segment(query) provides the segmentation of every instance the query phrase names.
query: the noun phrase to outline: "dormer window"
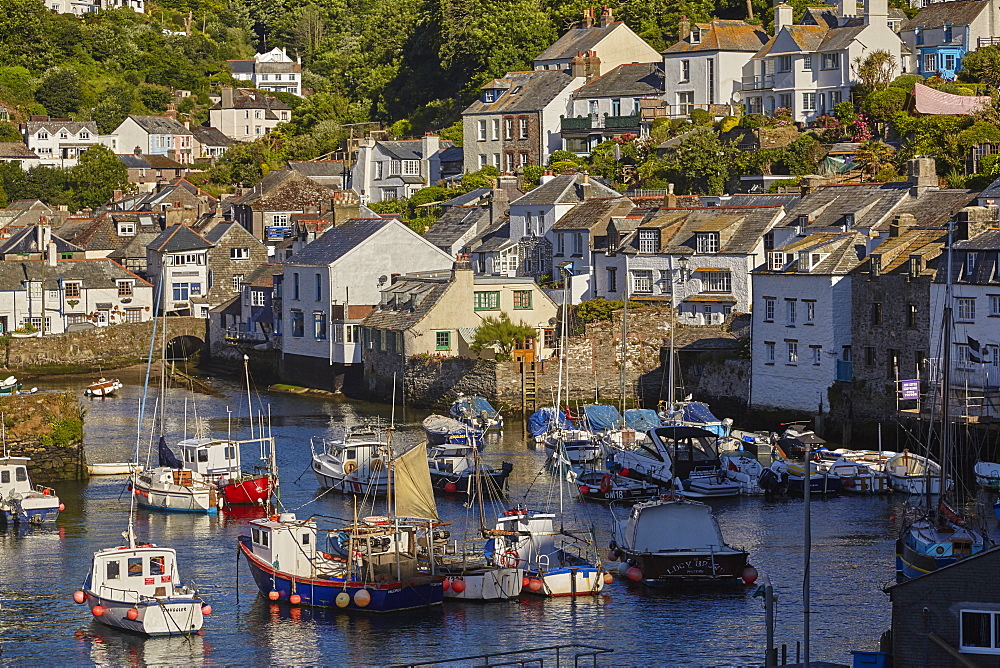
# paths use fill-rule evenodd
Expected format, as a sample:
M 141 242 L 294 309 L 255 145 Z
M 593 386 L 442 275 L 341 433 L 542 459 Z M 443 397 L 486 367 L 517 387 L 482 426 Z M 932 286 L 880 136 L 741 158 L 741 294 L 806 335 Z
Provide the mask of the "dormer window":
M 638 249 L 639 253 L 648 254 L 655 254 L 658 250 L 658 230 L 638 230 Z
M 696 240 L 697 252 L 700 254 L 710 254 L 717 253 L 719 249 L 719 232 L 701 232 L 696 234 Z
M 135 222 L 119 222 L 118 225 L 118 236 L 134 236 L 136 232 Z
M 690 43 L 695 44 L 700 44 L 702 39 L 701 29 L 697 26 L 693 26 L 690 35 Z
M 42 140 L 46 140 L 50 137 L 49 136 L 48 132 L 45 130 L 39 130 L 37 134 L 37 139 Z
M 914 28 L 915 43 L 918 45 L 924 44 L 923 26 L 918 26 Z
M 65 130 L 61 130 L 59 134 L 59 138 L 62 139 L 67 139 L 68 137 L 68 132 Z
M 848 228 L 855 226 L 855 213 L 845 213 L 843 216 L 844 226 Z
M 977 262 L 977 253 L 973 252 L 967 252 L 965 260 L 965 280 L 972 280 L 974 276 Z
M 483 101 L 487 103 L 491 103 L 495 101 L 496 97 L 496 91 L 491 89 L 484 91 Z
M 950 43 L 953 39 L 953 30 L 951 24 L 947 24 L 943 26 L 943 42 Z
M 79 137 L 82 140 L 86 140 L 90 138 L 90 133 L 86 130 L 81 130 Z
M 910 255 L 908 262 L 908 272 L 909 276 L 915 278 L 922 272 L 922 257 L 919 255 Z
M 786 263 L 786 257 L 784 252 L 772 252 L 768 254 L 769 256 L 769 260 L 768 265 L 770 270 L 777 271 L 782 271 Z

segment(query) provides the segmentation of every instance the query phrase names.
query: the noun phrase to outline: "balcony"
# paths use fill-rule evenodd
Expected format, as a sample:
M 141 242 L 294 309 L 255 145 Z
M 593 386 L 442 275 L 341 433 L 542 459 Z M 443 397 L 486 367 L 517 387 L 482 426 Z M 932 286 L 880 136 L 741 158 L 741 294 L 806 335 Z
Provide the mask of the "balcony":
M 607 129 L 619 129 L 638 128 L 640 124 L 640 119 L 638 115 L 614 116 L 604 116 L 604 127 Z
M 589 115 L 584 117 L 568 118 L 565 117 L 561 118 L 561 131 L 574 130 L 589 130 L 593 128 L 592 119 Z
M 743 77 L 741 81 L 741 90 L 745 91 L 762 90 L 774 88 L 774 74 L 766 74 L 764 75 L 758 75 Z

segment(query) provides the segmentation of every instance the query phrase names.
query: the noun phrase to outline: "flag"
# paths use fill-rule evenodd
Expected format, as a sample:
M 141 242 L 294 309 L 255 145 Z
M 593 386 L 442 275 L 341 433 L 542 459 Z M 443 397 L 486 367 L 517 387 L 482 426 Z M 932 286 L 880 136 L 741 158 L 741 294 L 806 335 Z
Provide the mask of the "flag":
M 981 348 L 979 341 L 967 335 L 968 354 L 970 362 L 978 363 L 982 363 Z

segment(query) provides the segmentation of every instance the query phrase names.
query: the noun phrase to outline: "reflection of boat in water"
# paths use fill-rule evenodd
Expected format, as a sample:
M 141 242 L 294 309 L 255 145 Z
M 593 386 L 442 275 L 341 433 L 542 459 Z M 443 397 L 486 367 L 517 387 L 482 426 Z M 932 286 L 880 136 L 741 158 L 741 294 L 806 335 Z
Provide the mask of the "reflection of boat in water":
M 189 634 L 185 636 L 172 636 L 144 637 L 137 634 L 109 632 L 105 626 L 94 620 L 86 631 L 77 631 L 77 637 L 86 640 L 90 645 L 90 657 L 93 665 L 119 666 L 196 665 L 204 664 L 211 650 L 210 642 L 201 634 Z

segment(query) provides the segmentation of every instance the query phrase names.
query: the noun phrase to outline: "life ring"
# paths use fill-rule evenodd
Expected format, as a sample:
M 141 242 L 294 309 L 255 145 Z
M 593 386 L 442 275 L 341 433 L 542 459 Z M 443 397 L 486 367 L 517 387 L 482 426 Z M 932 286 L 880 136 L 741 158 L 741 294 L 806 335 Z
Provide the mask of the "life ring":
M 936 553 L 939 555 L 943 555 L 946 549 L 942 546 L 938 546 L 936 549 Z
M 600 484 L 599 489 L 601 493 L 608 493 L 611 489 L 611 479 L 609 474 L 604 474 L 601 480 Z
M 343 466 L 345 473 L 349 474 L 353 473 L 357 470 L 357 466 L 356 462 L 352 461 L 346 461 Z
M 519 553 L 514 549 L 503 554 L 499 561 L 503 567 L 512 568 L 517 567 L 520 560 Z

